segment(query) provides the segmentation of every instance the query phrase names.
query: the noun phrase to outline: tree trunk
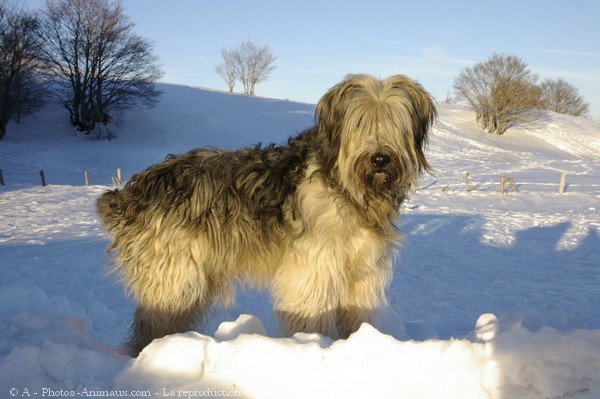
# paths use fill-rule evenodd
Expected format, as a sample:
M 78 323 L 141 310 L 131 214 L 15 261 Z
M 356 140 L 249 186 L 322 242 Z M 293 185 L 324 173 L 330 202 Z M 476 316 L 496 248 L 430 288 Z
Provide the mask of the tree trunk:
M 5 137 L 8 120 L 0 120 L 0 142 Z
M 95 110 L 94 117 L 95 117 L 94 122 L 97 123 L 102 123 L 104 119 L 104 110 L 102 98 L 102 79 L 99 77 L 96 84 L 95 99 L 95 107 L 94 105 Z
M 11 116 L 11 106 L 10 102 L 11 100 L 8 96 L 8 90 L 5 93 L 4 99 L 2 100 L 3 104 L 0 108 L 0 141 L 5 137 L 7 124 Z

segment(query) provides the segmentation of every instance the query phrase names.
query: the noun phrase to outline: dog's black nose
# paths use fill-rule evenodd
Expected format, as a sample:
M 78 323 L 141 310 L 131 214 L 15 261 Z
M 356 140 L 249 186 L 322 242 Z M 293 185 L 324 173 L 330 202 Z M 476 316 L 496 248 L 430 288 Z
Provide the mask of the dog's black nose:
M 376 153 L 371 156 L 371 161 L 374 167 L 379 168 L 383 168 L 387 166 L 391 158 L 387 155 L 382 153 Z

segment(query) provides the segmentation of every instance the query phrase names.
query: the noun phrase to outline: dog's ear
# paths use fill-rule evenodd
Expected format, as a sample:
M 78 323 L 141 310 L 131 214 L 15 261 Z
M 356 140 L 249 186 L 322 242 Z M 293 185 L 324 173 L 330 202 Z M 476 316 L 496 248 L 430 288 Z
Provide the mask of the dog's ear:
M 318 139 L 320 140 L 328 166 L 333 167 L 339 150 L 341 135 L 341 131 L 347 108 L 348 102 L 354 95 L 357 89 L 362 88 L 367 75 L 347 75 L 345 79 L 327 91 L 317 104 L 315 115 L 315 123 L 318 130 Z
M 424 90 L 422 86 L 411 79 L 403 75 L 394 75 L 385 80 L 385 85 L 394 89 L 401 90 L 409 100 L 412 107 L 411 113 L 412 127 L 415 142 L 421 151 L 427 142 L 429 130 L 437 116 L 437 111 L 432 97 Z
M 358 88 L 362 87 L 361 81 L 365 75 L 347 75 L 344 80 L 332 87 L 328 91 L 319 101 L 316 108 L 315 119 L 316 124 L 320 132 L 329 134 L 339 129 L 344 117 L 344 113 L 347 108 L 347 100 L 351 97 L 353 92 Z

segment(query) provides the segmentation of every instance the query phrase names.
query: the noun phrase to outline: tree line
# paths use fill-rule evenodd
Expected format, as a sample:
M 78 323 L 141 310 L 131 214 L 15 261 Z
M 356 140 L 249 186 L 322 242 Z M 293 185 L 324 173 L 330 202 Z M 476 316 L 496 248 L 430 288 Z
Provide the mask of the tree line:
M 565 114 L 580 116 L 587 116 L 589 112 L 589 105 L 574 86 L 562 79 L 546 79 L 538 83 L 539 76 L 530 71 L 525 61 L 514 55 L 493 54 L 489 59 L 462 70 L 454 81 L 453 87 L 455 95 L 455 99 L 466 102 L 475 111 L 477 120 L 486 132 L 502 134 L 514 124 L 535 120 L 539 115 L 535 110 L 543 109 Z
M 21 117 L 38 109 L 52 96 L 68 111 L 71 123 L 75 128 L 88 134 L 94 131 L 99 135 L 105 134 L 106 130 L 98 129 L 117 117 L 124 110 L 138 104 L 150 106 L 154 105 L 160 93 L 153 84 L 163 75 L 156 56 L 152 54 L 152 45 L 150 41 L 134 33 L 133 26 L 120 3 L 107 0 L 47 0 L 44 9 L 33 12 L 6 2 L 0 4 L 0 141 L 5 135 L 8 121 L 13 118 L 18 122 Z
M 119 1 L 105 0 L 47 0 L 42 10 L 32 11 L 0 0 L 0 141 L 5 137 L 7 124 L 12 119 L 19 122 L 21 117 L 36 111 L 51 98 L 57 100 L 68 112 L 71 124 L 78 130 L 99 138 L 111 138 L 108 130 L 101 128 L 118 117 L 121 112 L 135 105 L 154 106 L 160 93 L 154 84 L 163 74 L 157 57 L 153 54 L 151 41 L 134 33 L 134 28 Z M 223 48 L 221 52 L 223 61 L 215 70 L 223 78 L 232 92 L 237 81 L 241 83 L 245 94 L 254 95 L 256 85 L 267 80 L 273 70 L 276 57 L 267 46 L 259 46 L 248 40 L 230 49 Z
M 118 0 L 47 0 L 44 8 L 33 12 L 0 0 L 0 141 L 4 138 L 9 120 L 13 119 L 19 122 L 22 117 L 37 110 L 50 98 L 56 99 L 68 112 L 71 124 L 78 130 L 102 138 L 110 138 L 107 130 L 101 128 L 118 117 L 121 112 L 135 105 L 154 106 L 160 93 L 154 84 L 163 74 L 157 57 L 153 54 L 151 41 L 134 33 L 134 27 Z M 539 76 L 530 71 L 525 61 L 513 55 L 493 54 L 489 59 L 462 70 L 453 82 L 454 99 L 468 103 L 476 114 L 478 121 L 487 132 L 501 134 L 516 123 L 536 119 L 536 109 L 545 109 L 560 113 L 582 116 L 589 115 L 589 105 L 574 86 L 562 79 L 539 81 Z M 245 94 L 254 95 L 256 85 L 267 80 L 273 71 L 276 57 L 267 46 L 259 46 L 249 40 L 221 50 L 222 61 L 215 70 L 224 80 L 230 92 L 240 83 Z

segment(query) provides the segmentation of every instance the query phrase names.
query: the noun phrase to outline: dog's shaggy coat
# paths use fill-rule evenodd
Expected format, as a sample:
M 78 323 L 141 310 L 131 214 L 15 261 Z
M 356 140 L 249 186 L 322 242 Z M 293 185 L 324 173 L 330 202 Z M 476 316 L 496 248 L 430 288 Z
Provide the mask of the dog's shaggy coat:
M 270 288 L 282 330 L 287 336 L 297 332 L 316 332 L 332 337 L 346 337 L 364 322 L 372 322 L 376 310 L 386 304 L 385 290 L 390 280 L 393 251 L 400 236 L 392 223 L 402 202 L 422 171 L 429 167 L 422 151 L 436 113 L 433 101 L 420 85 L 400 74 L 381 81 L 368 75 L 349 75 L 346 79 L 329 90 L 318 103 L 313 127 L 290 139 L 287 145 L 247 148 L 234 152 L 203 148 L 170 158 L 134 176 L 123 189 L 106 192 L 98 201 L 98 211 L 113 240 L 109 248 L 116 255 L 115 267 L 139 304 L 134 317 L 129 344 L 134 355 L 155 338 L 193 328 L 211 306 L 220 303 L 226 306 L 234 299 L 234 282 L 246 282 Z

